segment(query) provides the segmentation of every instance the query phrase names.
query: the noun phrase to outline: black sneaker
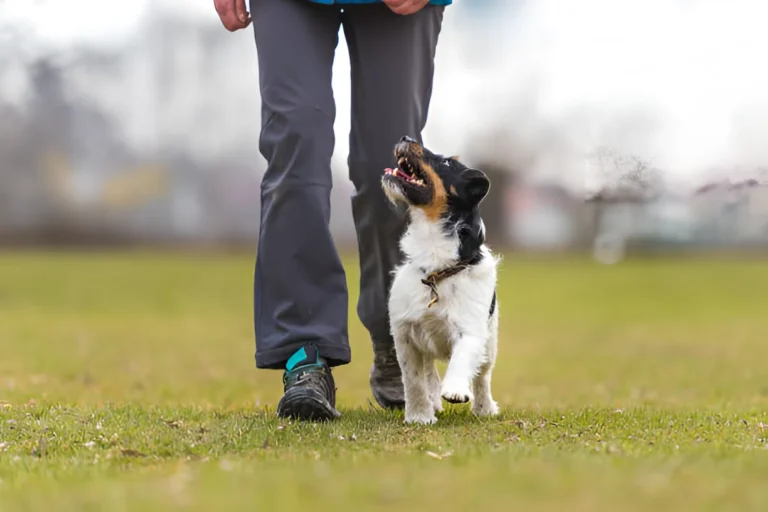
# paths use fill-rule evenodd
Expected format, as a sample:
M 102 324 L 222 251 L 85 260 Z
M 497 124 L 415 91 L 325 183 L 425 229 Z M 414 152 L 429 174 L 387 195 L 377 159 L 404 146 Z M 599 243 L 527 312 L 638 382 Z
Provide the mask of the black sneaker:
M 310 421 L 332 420 L 341 416 L 335 407 L 336 393 L 335 382 L 332 375 L 331 370 L 320 356 L 315 347 L 310 345 L 302 348 L 288 360 L 283 378 L 284 388 L 284 395 L 278 404 L 277 413 L 278 417 Z
M 394 346 L 383 348 L 379 344 L 379 348 L 374 347 L 374 363 L 371 369 L 369 380 L 373 396 L 381 407 L 388 409 L 401 409 L 405 407 L 404 390 L 401 371 Z

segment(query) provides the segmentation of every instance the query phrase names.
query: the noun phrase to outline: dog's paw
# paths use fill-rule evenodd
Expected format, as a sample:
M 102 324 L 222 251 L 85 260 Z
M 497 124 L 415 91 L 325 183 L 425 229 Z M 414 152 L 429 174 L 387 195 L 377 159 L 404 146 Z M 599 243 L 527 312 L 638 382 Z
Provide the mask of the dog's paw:
M 477 402 L 473 403 L 472 412 L 477 416 L 494 416 L 498 415 L 500 411 L 498 406 L 496 402 L 492 400 L 486 400 L 482 402 Z
M 457 404 L 469 402 L 473 400 L 473 395 L 468 382 L 454 381 L 448 380 L 443 382 L 442 386 L 441 395 L 447 402 Z
M 420 413 L 422 414 L 412 413 L 407 413 L 405 416 L 405 424 L 412 424 L 429 425 L 437 423 L 437 419 L 434 413 L 430 414 Z

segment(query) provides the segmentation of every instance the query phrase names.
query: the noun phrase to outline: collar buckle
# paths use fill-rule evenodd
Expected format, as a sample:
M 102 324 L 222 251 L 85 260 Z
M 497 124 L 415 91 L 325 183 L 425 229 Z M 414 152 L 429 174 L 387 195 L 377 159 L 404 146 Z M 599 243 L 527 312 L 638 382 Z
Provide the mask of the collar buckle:
M 468 265 L 460 263 L 455 265 L 447 267 L 441 270 L 432 272 L 420 281 L 431 289 L 431 299 L 426 308 L 430 308 L 439 301 L 439 296 L 437 292 L 437 285 L 443 280 L 457 274 L 466 269 Z

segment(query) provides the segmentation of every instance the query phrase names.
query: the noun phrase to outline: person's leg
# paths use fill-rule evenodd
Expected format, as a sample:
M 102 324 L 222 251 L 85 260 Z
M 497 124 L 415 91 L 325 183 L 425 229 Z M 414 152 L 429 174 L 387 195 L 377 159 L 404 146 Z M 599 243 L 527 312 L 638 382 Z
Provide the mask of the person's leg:
M 404 403 L 402 379 L 389 326 L 387 302 L 391 281 L 391 272 L 401 258 L 398 243 L 405 227 L 405 220 L 394 213 L 382 191 L 380 181 L 384 168 L 394 166 L 393 147 L 405 134 L 421 142 L 431 98 L 436 47 L 441 27 L 444 7 L 428 6 L 414 15 L 402 16 L 392 13 L 383 3 L 345 7 L 343 17 L 344 32 L 349 47 L 352 79 L 352 113 L 349 161 L 350 177 L 357 189 L 352 205 L 358 240 L 361 271 L 360 297 L 357 308 L 360 319 L 371 335 L 374 352 L 374 363 L 371 373 L 371 386 L 375 399 L 384 407 L 402 407 Z
M 345 273 L 330 232 L 331 157 L 334 149 L 335 104 L 332 89 L 332 67 L 341 19 L 339 7 L 319 5 L 305 0 L 251 0 L 251 8 L 258 58 L 262 113 L 262 124 L 259 147 L 268 164 L 261 186 L 261 220 L 254 281 L 254 317 L 256 344 L 256 364 L 258 368 L 292 370 L 296 367 L 322 367 L 323 377 L 315 383 L 314 396 L 288 396 L 288 388 L 307 380 L 286 374 L 286 394 L 278 407 L 278 414 L 286 411 L 286 400 L 298 398 L 299 415 L 310 415 L 320 392 L 326 401 L 325 416 L 335 416 L 335 397 L 327 388 L 334 388 L 329 368 L 350 362 L 347 326 L 348 304 Z

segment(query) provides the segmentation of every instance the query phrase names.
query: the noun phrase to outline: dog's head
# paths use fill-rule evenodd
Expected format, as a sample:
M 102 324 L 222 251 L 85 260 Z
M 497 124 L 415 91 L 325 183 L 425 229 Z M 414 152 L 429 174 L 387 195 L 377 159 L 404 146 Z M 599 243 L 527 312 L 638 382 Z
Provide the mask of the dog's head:
M 490 181 L 482 171 L 464 166 L 457 158 L 434 154 L 416 141 L 406 136 L 395 145 L 394 153 L 398 166 L 394 169 L 386 169 L 382 178 L 382 187 L 388 198 L 395 204 L 405 203 L 407 207 L 420 209 L 433 222 L 463 212 L 475 211 L 490 189 Z

